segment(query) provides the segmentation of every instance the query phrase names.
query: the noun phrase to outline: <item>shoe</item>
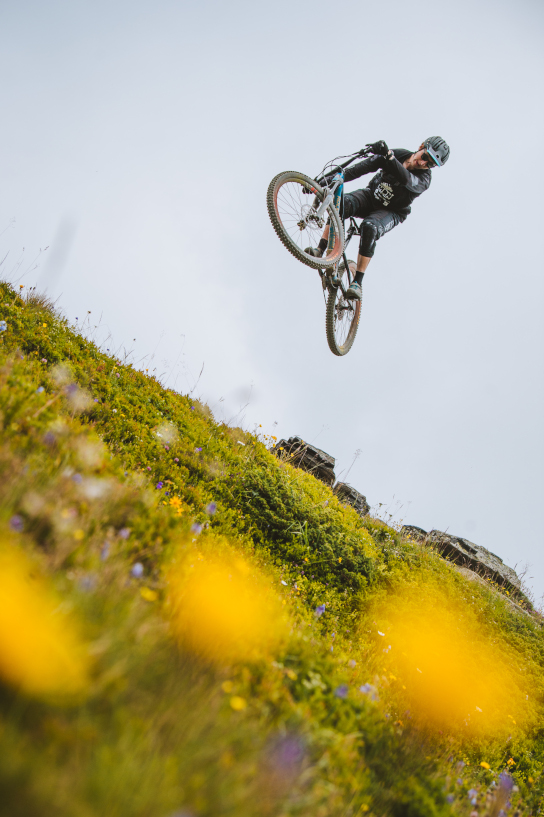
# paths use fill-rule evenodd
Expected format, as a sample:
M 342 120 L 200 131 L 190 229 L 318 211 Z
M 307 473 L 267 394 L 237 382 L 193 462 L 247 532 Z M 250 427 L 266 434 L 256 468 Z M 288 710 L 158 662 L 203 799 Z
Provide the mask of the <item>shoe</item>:
M 308 247 L 303 251 L 307 254 L 313 257 L 320 258 L 323 256 L 323 252 L 318 248 Z
M 360 284 L 354 281 L 347 290 L 346 295 L 347 300 L 357 300 L 361 301 L 362 297 L 362 288 Z

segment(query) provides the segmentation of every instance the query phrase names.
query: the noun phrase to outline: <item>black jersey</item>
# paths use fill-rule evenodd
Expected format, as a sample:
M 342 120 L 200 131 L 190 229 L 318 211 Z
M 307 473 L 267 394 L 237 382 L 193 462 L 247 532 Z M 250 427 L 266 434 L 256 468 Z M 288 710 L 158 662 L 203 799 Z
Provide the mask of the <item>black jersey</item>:
M 379 170 L 367 186 L 376 201 L 376 209 L 387 208 L 405 217 L 411 212 L 411 204 L 413 200 L 427 189 L 431 183 L 432 173 L 430 169 L 408 171 L 402 163 L 412 155 L 412 151 L 401 149 L 394 149 L 392 159 L 381 156 L 372 156 L 345 170 L 345 182 L 353 181 L 363 175 Z

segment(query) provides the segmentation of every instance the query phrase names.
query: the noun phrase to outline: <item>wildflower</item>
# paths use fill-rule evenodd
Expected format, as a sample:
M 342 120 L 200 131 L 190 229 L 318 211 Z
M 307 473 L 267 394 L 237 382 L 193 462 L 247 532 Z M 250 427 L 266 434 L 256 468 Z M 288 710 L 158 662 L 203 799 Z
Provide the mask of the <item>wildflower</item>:
M 150 471 L 152 470 L 150 466 L 147 466 L 147 470 Z
M 195 522 L 191 527 L 191 532 L 196 534 L 198 535 L 201 533 L 203 525 Z
M 12 530 L 19 533 L 23 531 L 24 527 L 24 523 L 22 517 L 18 515 L 14 515 L 9 521 L 9 525 Z
M 48 362 L 47 359 L 44 358 L 42 359 L 41 360 L 42 363 L 46 363 Z
M 256 657 L 276 647 L 283 638 L 287 629 L 287 622 L 278 599 L 267 582 L 251 569 L 249 564 L 233 553 L 230 558 L 209 560 L 203 559 L 191 564 L 190 572 L 186 573 L 183 566 L 174 569 L 169 578 L 169 608 L 171 612 L 173 629 L 184 647 L 207 661 L 219 664 Z
M 452 804 L 454 802 L 455 798 L 453 794 L 450 794 L 446 796 L 446 801 L 450 804 Z
M 120 529 L 118 533 L 119 537 L 126 540 L 129 537 L 130 533 L 130 529 L 126 527 Z
M 281 580 L 281 584 L 285 586 L 288 586 L 287 582 L 286 582 L 283 580 Z
M 7 329 L 7 323 L 5 320 L 1 320 L 3 321 L 0 321 L 0 332 L 6 331 Z
M 35 566 L 17 550 L 0 550 L 0 596 L 2 600 L 0 607 L 0 675 L 6 682 L 31 694 L 42 694 L 76 692 L 84 688 L 87 678 L 88 658 L 72 623 L 60 609 L 59 600 L 41 580 L 36 578 Z
M 316 608 L 314 614 L 316 618 L 319 618 L 325 611 L 325 606 L 326 608 L 325 602 L 317 607 Z
M 212 502 L 207 505 L 205 510 L 207 514 L 212 515 L 216 513 L 217 507 L 216 503 L 212 501 Z
M 142 563 L 138 562 L 136 562 L 131 569 L 130 573 L 133 577 L 137 578 L 141 578 L 144 572 L 144 569 Z
M 120 378 L 120 373 L 116 372 L 115 375 L 117 378 Z
M 152 602 L 157 600 L 158 596 L 157 592 L 147 587 L 142 587 L 140 590 L 140 595 L 147 601 Z
M 378 635 L 382 636 L 383 638 L 385 634 L 382 632 L 378 631 Z
M 490 768 L 490 764 L 484 761 L 483 760 L 480 764 L 481 767 L 487 770 L 491 769 Z
M 233 691 L 234 687 L 234 685 L 232 681 L 228 680 L 224 682 L 223 682 L 221 686 L 223 691 L 228 694 L 229 694 Z
M 230 700 L 230 705 L 233 710 L 237 711 L 241 711 L 247 707 L 247 703 L 245 699 L 239 696 L 233 696 Z
M 515 762 L 511 756 L 507 762 L 507 765 L 511 767 L 511 766 L 516 765 Z
M 464 782 L 462 778 L 458 778 L 456 781 L 457 785 L 463 785 L 463 781 Z
M 164 483 L 161 481 L 159 481 L 156 486 L 156 489 L 162 489 Z
M 475 798 L 478 793 L 476 789 L 472 788 L 467 792 L 467 796 L 469 797 L 469 799 Z
M 174 462 L 177 462 L 175 463 L 179 462 L 179 458 L 175 457 L 177 458 L 174 458 Z
M 344 699 L 348 696 L 349 688 L 347 684 L 342 684 L 337 687 L 334 692 L 335 697 L 342 699 Z
M 368 683 L 367 683 L 359 687 L 359 691 L 363 694 L 368 695 L 370 699 L 374 701 L 378 700 L 378 695 L 376 687 Z
M 72 480 L 77 484 L 79 484 L 82 482 L 83 478 L 81 474 L 77 473 L 76 473 L 72 476 Z
M 196 407 L 192 406 L 189 408 L 194 411 L 196 409 L 194 408 Z
M 195 447 L 195 452 L 200 452 L 202 451 L 202 447 L 197 447 L 196 449 Z

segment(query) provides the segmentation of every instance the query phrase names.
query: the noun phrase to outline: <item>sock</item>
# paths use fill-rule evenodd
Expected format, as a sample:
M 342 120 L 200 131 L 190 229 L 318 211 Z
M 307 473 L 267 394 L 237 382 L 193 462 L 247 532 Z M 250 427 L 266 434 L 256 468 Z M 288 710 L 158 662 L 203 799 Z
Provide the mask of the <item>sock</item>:
M 357 271 L 355 275 L 354 282 L 360 284 L 358 285 L 362 285 L 363 275 L 364 277 L 364 272 Z
M 326 250 L 328 245 L 328 239 L 324 238 L 321 238 L 318 245 L 318 250 L 322 252 L 323 254 Z

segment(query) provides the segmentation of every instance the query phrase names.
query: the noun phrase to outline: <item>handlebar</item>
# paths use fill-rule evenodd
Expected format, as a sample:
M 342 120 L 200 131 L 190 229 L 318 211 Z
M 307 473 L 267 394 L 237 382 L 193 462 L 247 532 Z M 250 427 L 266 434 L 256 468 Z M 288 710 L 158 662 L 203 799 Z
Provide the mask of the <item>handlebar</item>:
M 367 146 L 354 154 L 348 159 L 344 162 L 336 166 L 336 170 L 343 170 L 349 166 L 352 163 L 358 159 L 367 156 L 371 152 L 369 147 Z M 324 174 L 320 174 L 315 178 L 318 183 L 325 179 Z M 330 173 L 336 172 L 334 168 L 331 168 Z

